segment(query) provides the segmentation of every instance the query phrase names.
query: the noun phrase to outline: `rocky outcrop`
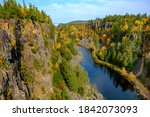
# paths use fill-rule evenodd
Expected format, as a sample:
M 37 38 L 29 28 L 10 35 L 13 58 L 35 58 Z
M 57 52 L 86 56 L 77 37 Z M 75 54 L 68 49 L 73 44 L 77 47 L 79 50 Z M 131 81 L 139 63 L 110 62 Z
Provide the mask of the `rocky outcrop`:
M 51 49 L 50 40 L 49 34 L 50 28 L 49 24 L 39 23 L 26 20 L 22 21 L 18 20 L 0 20 L 0 99 L 15 99 L 13 100 L 22 99 L 20 100 L 28 99 L 47 99 L 50 97 L 51 93 L 53 90 L 52 88 L 51 77 L 49 73 L 51 68 L 50 67 L 50 63 L 49 61 L 51 56 L 50 53 Z
M 106 22 L 105 25 L 105 30 L 109 28 L 112 28 L 112 22 Z

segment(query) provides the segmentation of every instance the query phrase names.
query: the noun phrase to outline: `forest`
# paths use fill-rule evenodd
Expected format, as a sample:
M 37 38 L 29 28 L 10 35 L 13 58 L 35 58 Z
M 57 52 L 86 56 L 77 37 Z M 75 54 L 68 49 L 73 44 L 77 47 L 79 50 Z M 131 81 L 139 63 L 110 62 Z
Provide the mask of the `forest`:
M 48 99 L 83 99 L 94 99 L 90 97 L 97 95 L 93 98 L 98 98 L 96 89 L 90 85 L 87 71 L 83 68 L 80 65 L 81 60 L 74 60 L 79 63 L 76 65 L 72 64 L 73 58 L 79 56 L 80 54 L 78 50 L 79 46 L 79 42 L 85 39 L 91 44 L 90 49 L 95 52 L 95 56 L 101 61 L 110 64 L 115 67 L 111 69 L 118 68 L 124 74 L 128 74 L 133 82 L 137 79 L 139 79 L 149 91 L 150 89 L 150 63 L 149 59 L 150 43 L 150 16 L 146 14 L 139 14 L 135 15 L 131 14 L 119 15 L 110 15 L 103 18 L 98 18 L 84 22 L 72 23 L 61 24 L 55 27 L 49 15 L 47 15 L 44 11 L 40 11 L 37 7 L 31 4 L 27 7 L 23 0 L 23 5 L 21 5 L 14 0 L 4 0 L 2 4 L 0 4 L 0 19 L 3 19 L 4 22 L 0 24 L 1 35 L 0 38 L 2 41 L 8 37 L 12 37 L 16 40 L 10 40 L 11 50 L 11 55 L 14 51 L 16 58 L 18 57 L 18 51 L 22 55 L 21 60 L 17 59 L 13 61 L 6 58 L 10 55 L 6 56 L 3 51 L 0 54 L 0 70 L 2 74 L 1 76 L 8 76 L 7 72 L 11 69 L 11 64 L 18 65 L 17 67 L 20 78 L 28 88 L 37 83 L 36 82 L 36 74 L 40 73 L 41 76 L 49 75 L 52 79 L 52 92 L 47 95 Z M 4 94 L 5 99 L 11 99 L 12 89 L 13 86 L 4 80 L 5 83 L 10 85 L 5 90 L 0 88 L 0 94 Z M 10 21 L 14 19 L 18 22 L 14 25 L 8 23 L 8 29 L 4 30 L 1 26 L 6 22 Z M 42 95 L 46 94 L 46 88 L 42 85 L 41 87 Z M 135 68 L 137 61 L 141 61 L 141 67 L 143 64 L 143 67 Z M 39 96 L 32 95 L 30 99 L 41 99 L 37 97 Z M 27 62 L 27 57 L 32 61 L 32 65 Z M 25 50 L 19 47 L 23 43 Z M 22 31 L 21 34 L 17 32 L 19 29 Z M 25 30 L 23 33 L 23 29 L 27 29 L 31 31 Z M 133 69 L 139 69 L 143 69 L 139 71 Z M 6 75 L 3 75 L 4 71 L 6 71 Z M 26 34 L 27 31 L 31 34 Z M 3 41 L 0 44 L 3 45 Z M 25 40 L 22 42 L 21 39 Z M 17 79 L 18 75 L 15 76 Z M 19 28 L 15 28 L 18 26 Z M 29 51 L 29 55 L 27 54 Z

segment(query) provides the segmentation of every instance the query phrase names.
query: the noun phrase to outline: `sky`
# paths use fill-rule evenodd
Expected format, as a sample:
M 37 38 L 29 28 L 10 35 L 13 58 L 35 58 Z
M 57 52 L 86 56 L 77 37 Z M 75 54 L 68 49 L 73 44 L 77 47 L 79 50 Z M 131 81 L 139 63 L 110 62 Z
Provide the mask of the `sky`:
M 41 10 L 43 10 L 51 17 L 54 24 L 62 23 L 66 23 L 71 21 L 80 20 L 87 20 L 94 19 L 97 17 L 103 18 L 104 17 L 107 15 L 111 15 L 118 14 L 123 15 L 127 13 L 131 14 L 136 14 L 140 13 L 143 14 L 145 13 L 150 14 L 150 0 L 25 0 L 25 2 L 28 6 L 29 3 L 33 4 L 39 8 Z M 17 0 L 17 2 L 22 3 L 22 0 Z M 4 0 L 0 0 L 0 4 L 2 1 Z

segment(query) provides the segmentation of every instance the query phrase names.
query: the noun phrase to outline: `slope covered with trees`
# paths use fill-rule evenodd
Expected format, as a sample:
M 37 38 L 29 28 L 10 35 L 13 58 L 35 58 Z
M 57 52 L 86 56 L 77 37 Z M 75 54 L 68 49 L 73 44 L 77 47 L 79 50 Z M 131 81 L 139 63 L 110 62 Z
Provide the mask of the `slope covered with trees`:
M 63 35 L 63 30 L 54 30 L 54 25 L 50 17 L 43 11 L 37 10 L 39 9 L 30 3 L 28 8 L 23 1 L 23 7 L 14 0 L 4 0 L 2 4 L 0 4 L 0 99 L 103 99 L 96 91 L 88 82 L 88 76 L 85 70 L 79 66 L 80 60 L 76 62 L 76 65 L 71 64 L 72 58 L 78 56 L 79 56 L 76 46 L 76 44 L 74 40 L 68 37 L 68 35 Z
M 76 24 L 78 23 L 72 24 L 61 25 L 56 29 L 60 30 L 60 31 L 59 35 L 64 39 L 67 37 L 75 41 L 77 44 L 79 40 L 85 39 L 89 40 L 91 44 L 91 48 L 96 50 L 96 54 L 99 59 L 99 60 L 107 62 L 117 66 L 121 69 L 122 69 L 122 73 L 126 73 L 129 72 L 134 76 L 140 73 L 141 75 L 145 74 L 145 76 L 141 76 L 140 81 L 141 79 L 144 83 L 144 79 L 141 78 L 143 77 L 147 77 L 146 81 L 150 81 L 148 73 L 149 73 L 148 68 L 149 70 L 149 59 L 143 59 L 147 57 L 148 58 L 149 47 L 148 46 L 150 42 L 150 16 L 149 16 L 145 14 L 131 15 L 127 14 L 125 15 L 120 15 L 108 16 L 102 19 L 100 18 L 94 19 L 96 20 L 91 20 L 87 23 L 81 24 Z M 140 67 L 136 68 L 135 67 L 139 60 L 140 61 L 141 61 Z M 139 72 L 143 69 L 142 67 L 144 63 L 145 73 Z M 145 86 L 149 87 L 148 82 Z M 132 70 L 135 69 L 137 70 Z M 141 69 L 140 71 L 138 70 Z
M 2 4 L 0 4 L 0 99 L 103 99 L 89 83 L 87 72 L 79 65 L 81 61 L 73 57 L 79 58 L 78 48 L 77 44 L 82 40 L 85 39 L 86 44 L 95 52 L 94 57 L 106 64 L 114 66 L 113 69 L 117 69 L 122 74 L 129 74 L 134 82 L 135 80 L 136 72 L 133 70 L 139 60 L 141 60 L 140 67 L 138 72 L 140 80 L 144 83 L 146 87 L 150 88 L 150 76 L 149 72 L 150 66 L 149 56 L 150 46 L 150 16 L 146 15 L 131 15 L 127 14 L 122 16 L 120 15 L 108 16 L 104 18 L 97 18 L 97 19 L 84 22 L 73 22 L 55 27 L 50 17 L 43 11 L 37 10 L 39 9 L 30 3 L 28 8 L 23 0 L 23 7 L 14 0 L 4 0 Z

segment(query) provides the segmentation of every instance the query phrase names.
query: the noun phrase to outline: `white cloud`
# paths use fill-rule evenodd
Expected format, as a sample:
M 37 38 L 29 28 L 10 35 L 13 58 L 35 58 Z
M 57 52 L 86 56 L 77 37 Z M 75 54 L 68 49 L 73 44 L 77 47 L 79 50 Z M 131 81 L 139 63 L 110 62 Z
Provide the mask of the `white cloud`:
M 69 3 L 61 4 L 55 3 L 42 7 L 42 9 L 48 13 L 52 18 L 55 23 L 67 22 L 75 20 L 85 20 L 92 19 L 98 17 L 104 17 L 105 15 L 114 14 L 124 14 L 128 12 L 129 13 L 135 13 L 133 14 L 142 13 L 150 13 L 150 5 L 145 3 L 141 0 L 136 0 L 131 2 L 123 0 L 81 0 L 81 2 L 79 3 Z

